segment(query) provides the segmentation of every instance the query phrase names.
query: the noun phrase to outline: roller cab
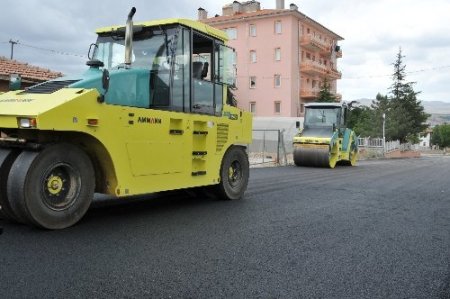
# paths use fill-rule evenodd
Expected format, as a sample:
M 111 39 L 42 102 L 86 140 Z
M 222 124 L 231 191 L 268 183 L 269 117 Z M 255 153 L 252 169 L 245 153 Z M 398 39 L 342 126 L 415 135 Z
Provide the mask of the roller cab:
M 313 103 L 305 105 L 305 116 L 303 129 L 293 138 L 294 152 L 294 165 L 301 166 L 325 167 L 334 168 L 337 164 L 348 165 L 356 165 L 358 149 L 356 136 L 352 130 L 346 127 L 346 120 L 349 110 L 346 104 L 334 103 Z

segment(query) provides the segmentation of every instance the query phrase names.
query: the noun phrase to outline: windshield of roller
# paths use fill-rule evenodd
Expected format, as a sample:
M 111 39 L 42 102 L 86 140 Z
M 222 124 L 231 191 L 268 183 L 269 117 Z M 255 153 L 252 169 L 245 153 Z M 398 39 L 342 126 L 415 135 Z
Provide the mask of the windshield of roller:
M 311 126 L 314 127 L 332 127 L 333 124 L 338 125 L 339 114 L 342 108 L 335 108 L 313 107 L 315 108 L 307 107 L 305 114 L 305 127 Z
M 132 60 L 132 67 L 156 70 L 165 68 L 170 69 L 171 59 L 175 51 L 176 42 L 176 38 L 179 28 L 175 27 L 170 28 L 157 26 L 159 27 L 150 27 L 142 28 L 139 32 L 135 32 L 133 37 Z M 100 34 L 96 42 L 97 46 L 96 50 L 94 54 L 94 59 L 102 61 L 107 69 L 119 68 L 124 67 L 125 47 L 125 37 L 123 32 L 114 31 Z

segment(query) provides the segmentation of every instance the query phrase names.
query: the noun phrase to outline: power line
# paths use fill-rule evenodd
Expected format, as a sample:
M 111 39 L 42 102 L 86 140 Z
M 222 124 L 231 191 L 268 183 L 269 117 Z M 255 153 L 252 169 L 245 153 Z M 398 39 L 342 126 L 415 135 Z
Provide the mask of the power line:
M 412 71 L 408 71 L 404 73 L 406 74 L 413 74 L 425 72 L 430 71 L 435 71 L 450 68 L 450 65 L 446 65 L 442 66 L 438 66 L 429 68 L 420 69 Z M 362 79 L 379 78 L 390 77 L 393 75 L 391 74 L 386 74 L 384 75 L 373 75 L 354 77 L 346 77 L 342 79 Z
M 83 58 L 87 58 L 87 56 L 86 55 L 76 54 L 68 52 L 61 51 L 52 49 L 44 48 L 18 42 L 18 44 L 23 46 L 35 49 L 40 50 L 46 51 L 61 55 L 78 57 Z
M 87 55 L 76 54 L 68 52 L 51 49 L 40 47 L 24 43 L 18 41 L 14 41 L 14 44 L 17 44 L 25 47 L 32 48 L 38 50 L 45 51 L 60 55 L 71 56 L 83 58 L 87 58 Z M 2 44 L 11 43 L 11 39 L 10 41 L 4 41 L 0 42 Z

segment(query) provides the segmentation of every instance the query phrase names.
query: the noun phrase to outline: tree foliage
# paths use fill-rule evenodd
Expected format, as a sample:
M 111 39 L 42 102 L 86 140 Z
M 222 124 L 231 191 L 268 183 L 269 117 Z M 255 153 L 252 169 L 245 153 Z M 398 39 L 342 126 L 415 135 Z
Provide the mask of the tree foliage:
M 431 143 L 434 145 L 438 145 L 442 148 L 446 147 L 450 147 L 450 125 L 448 124 L 444 124 L 442 125 L 438 125 L 433 128 L 433 131 L 431 139 Z
M 319 92 L 319 96 L 318 97 L 317 102 L 335 102 L 336 97 L 330 92 L 330 86 L 327 80 L 328 79 L 325 79 Z
M 385 116 L 385 134 L 386 140 L 399 140 L 402 142 L 407 142 L 417 143 L 419 139 L 419 135 L 429 126 L 425 123 L 429 116 L 425 113 L 422 103 L 416 98 L 421 92 L 415 92 L 413 88 L 414 82 L 406 82 L 406 67 L 403 61 L 404 57 L 400 49 L 393 64 L 394 70 L 392 77 L 393 82 L 389 89 L 389 95 L 384 95 L 378 94 L 370 107 L 366 107 L 364 113 L 358 112 L 361 117 L 353 120 L 356 133 L 366 137 L 382 137 L 383 113 Z

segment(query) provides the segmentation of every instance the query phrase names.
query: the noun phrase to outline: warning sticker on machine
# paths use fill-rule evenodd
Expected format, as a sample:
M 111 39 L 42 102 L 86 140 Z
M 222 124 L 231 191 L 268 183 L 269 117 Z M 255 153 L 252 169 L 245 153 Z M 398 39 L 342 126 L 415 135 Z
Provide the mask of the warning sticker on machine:
M 12 103 L 26 103 L 34 101 L 36 99 L 0 99 L 0 104 L 1 102 Z

